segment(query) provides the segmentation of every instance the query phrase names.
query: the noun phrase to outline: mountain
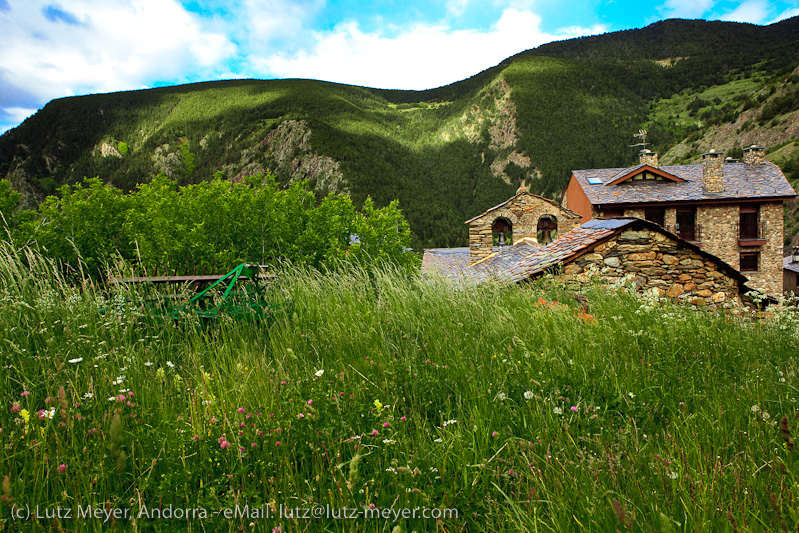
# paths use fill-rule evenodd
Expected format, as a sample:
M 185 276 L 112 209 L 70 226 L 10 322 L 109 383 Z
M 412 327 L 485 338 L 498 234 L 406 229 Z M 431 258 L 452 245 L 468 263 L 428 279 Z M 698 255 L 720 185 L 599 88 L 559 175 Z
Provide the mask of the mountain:
M 524 180 L 534 192 L 556 199 L 563 192 L 571 169 L 622 166 L 637 161 L 632 134 L 644 127 L 665 163 L 690 161 L 710 147 L 735 152 L 753 143 L 763 143 L 794 180 L 799 166 L 799 16 L 769 26 L 689 20 L 668 20 L 640 29 L 556 42 L 520 53 L 466 80 L 427 91 L 384 90 L 307 80 L 236 80 L 56 99 L 18 127 L 0 136 L 0 173 L 34 205 L 61 185 L 94 176 L 128 190 L 162 172 L 184 184 L 208 179 L 219 171 L 230 180 L 271 169 L 282 183 L 307 178 L 320 197 L 330 191 L 349 192 L 358 204 L 370 196 L 382 207 L 397 197 L 414 233 L 414 246 L 455 246 L 467 243 L 465 220 L 510 197 Z M 789 206 L 786 217 L 790 228 L 799 225 L 796 206 Z

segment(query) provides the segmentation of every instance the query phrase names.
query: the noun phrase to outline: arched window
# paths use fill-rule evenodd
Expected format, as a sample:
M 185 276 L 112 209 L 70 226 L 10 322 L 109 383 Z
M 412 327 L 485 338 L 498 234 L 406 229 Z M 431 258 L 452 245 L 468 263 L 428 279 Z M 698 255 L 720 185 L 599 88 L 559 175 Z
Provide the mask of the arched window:
M 545 245 L 550 243 L 557 238 L 557 219 L 552 215 L 544 215 L 539 218 L 537 225 L 537 239 L 539 243 Z
M 513 244 L 513 232 L 512 223 L 506 218 L 502 217 L 495 220 L 492 225 L 492 238 L 494 246 L 505 246 Z

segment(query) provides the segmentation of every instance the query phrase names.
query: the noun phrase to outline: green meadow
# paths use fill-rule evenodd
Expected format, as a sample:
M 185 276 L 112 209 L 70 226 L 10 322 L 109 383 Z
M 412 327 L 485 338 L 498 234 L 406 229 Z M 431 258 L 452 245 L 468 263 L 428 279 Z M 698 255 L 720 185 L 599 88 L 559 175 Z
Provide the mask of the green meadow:
M 350 266 L 324 273 L 285 266 L 264 297 L 285 307 L 266 322 L 226 319 L 204 325 L 190 311 L 177 323 L 155 321 L 144 291 L 92 282 L 67 283 L 49 261 L 5 247 L 0 254 L 0 480 L 0 531 L 283 531 L 795 531 L 799 522 L 799 466 L 796 448 L 799 314 L 788 305 L 758 316 L 747 310 L 717 312 L 640 296 L 627 287 L 589 284 L 579 290 L 588 302 L 587 316 L 579 307 L 573 291 L 548 277 L 532 284 L 461 287 L 388 268 L 366 272 Z M 324 509 L 321 517 L 306 516 L 304 509 Z M 366 517 L 366 510 L 386 512 L 386 518 Z

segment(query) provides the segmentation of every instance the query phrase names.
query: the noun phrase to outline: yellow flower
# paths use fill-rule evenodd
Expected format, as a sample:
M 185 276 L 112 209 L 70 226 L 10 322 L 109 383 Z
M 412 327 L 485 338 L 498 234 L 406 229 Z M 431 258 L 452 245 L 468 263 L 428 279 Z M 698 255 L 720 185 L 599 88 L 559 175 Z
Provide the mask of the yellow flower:
M 24 409 L 20 411 L 20 415 L 24 420 L 26 424 L 28 423 L 30 419 L 30 415 L 28 410 Z
M 381 410 L 383 408 L 383 404 L 378 400 L 374 400 L 374 405 L 377 410 Z

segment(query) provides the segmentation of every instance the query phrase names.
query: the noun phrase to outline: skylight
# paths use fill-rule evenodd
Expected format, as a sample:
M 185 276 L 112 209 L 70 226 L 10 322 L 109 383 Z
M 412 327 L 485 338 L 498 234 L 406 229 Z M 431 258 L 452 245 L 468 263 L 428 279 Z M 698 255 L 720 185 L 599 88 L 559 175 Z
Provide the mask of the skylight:
M 602 184 L 602 180 L 600 178 L 594 177 L 589 177 L 587 180 L 589 184 L 595 185 Z

